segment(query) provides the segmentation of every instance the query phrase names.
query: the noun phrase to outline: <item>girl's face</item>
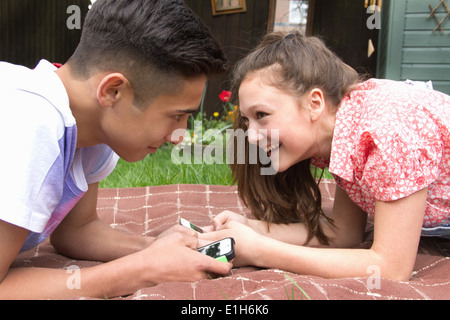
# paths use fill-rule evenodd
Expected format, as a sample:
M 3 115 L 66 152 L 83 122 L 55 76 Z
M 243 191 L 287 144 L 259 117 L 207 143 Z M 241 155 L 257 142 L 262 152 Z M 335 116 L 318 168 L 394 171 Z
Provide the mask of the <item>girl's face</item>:
M 260 71 L 245 78 L 240 87 L 239 94 L 239 102 L 241 115 L 247 127 L 249 143 L 256 144 L 268 153 L 273 166 L 278 172 L 282 172 L 299 162 L 318 155 L 319 151 L 318 142 L 319 124 L 318 120 L 322 112 L 313 97 L 313 91 L 300 98 L 286 91 L 281 90 L 265 81 Z M 324 108 L 324 104 L 320 108 Z

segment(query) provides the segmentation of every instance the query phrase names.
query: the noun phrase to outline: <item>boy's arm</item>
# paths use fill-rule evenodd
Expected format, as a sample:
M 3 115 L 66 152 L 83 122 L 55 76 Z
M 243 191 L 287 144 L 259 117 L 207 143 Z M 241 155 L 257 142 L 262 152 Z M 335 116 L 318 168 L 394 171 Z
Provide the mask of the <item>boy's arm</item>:
M 58 269 L 32 268 L 9 268 L 16 257 L 27 236 L 29 231 L 0 220 L 0 300 L 13 299 L 32 299 L 59 298 L 79 296 L 78 293 L 85 292 L 90 292 L 101 298 L 100 292 L 108 292 L 107 283 L 105 280 L 105 276 L 100 273 L 101 269 L 107 270 L 107 267 L 85 269 L 83 277 L 86 278 L 98 275 L 97 282 L 89 281 L 83 281 L 83 290 L 72 291 L 68 285 L 68 280 L 72 273 L 68 274 L 66 270 Z M 111 274 L 109 279 L 113 280 L 113 274 Z
M 226 274 L 231 270 L 231 264 L 221 262 L 197 252 L 198 243 L 197 232 L 184 228 L 179 228 L 182 232 L 172 232 L 153 241 L 148 245 L 139 237 L 125 235 L 110 228 L 88 214 L 83 215 L 81 210 L 81 218 L 75 215 L 77 210 L 92 202 L 96 192 L 96 185 L 82 201 L 81 205 L 71 212 L 70 217 L 58 231 L 58 235 L 53 240 L 59 247 L 76 256 L 91 258 L 98 255 L 100 260 L 108 260 L 118 256 L 124 257 L 96 266 L 80 269 L 78 275 L 63 269 L 37 268 L 9 268 L 21 249 L 29 231 L 0 220 L 0 300 L 9 299 L 58 299 L 80 297 L 110 298 L 130 294 L 141 288 L 148 287 L 167 281 L 194 281 L 208 278 L 208 273 Z M 74 276 L 79 281 L 74 288 Z M 140 250 L 140 246 L 147 246 L 144 250 Z M 67 232 L 66 237 L 62 236 L 62 232 Z M 71 220 L 75 225 L 67 224 Z M 91 246 L 90 241 L 97 242 Z M 74 241 L 73 246 L 68 242 Z
M 98 183 L 89 185 L 87 192 L 60 224 L 56 230 L 51 234 L 51 244 L 62 254 L 78 259 L 101 261 L 110 261 L 141 250 L 149 246 L 154 240 L 154 238 L 126 234 L 115 230 L 105 223 L 98 219 L 96 208 L 97 207 Z
M 25 241 L 29 231 L 6 222 L 0 220 L 0 284 L 3 279 L 7 273 L 10 266 L 20 251 Z
M 197 237 L 175 232 L 156 240 L 147 248 L 119 259 L 92 267 L 80 269 L 78 273 L 70 272 L 64 269 L 34 268 L 10 268 L 11 264 L 29 232 L 0 220 L 0 300 L 11 299 L 59 299 L 81 297 L 109 298 L 131 294 L 141 288 L 153 286 L 160 283 L 170 281 L 193 281 L 208 278 L 208 273 L 227 274 L 231 268 L 231 264 L 218 261 L 196 251 L 197 245 Z

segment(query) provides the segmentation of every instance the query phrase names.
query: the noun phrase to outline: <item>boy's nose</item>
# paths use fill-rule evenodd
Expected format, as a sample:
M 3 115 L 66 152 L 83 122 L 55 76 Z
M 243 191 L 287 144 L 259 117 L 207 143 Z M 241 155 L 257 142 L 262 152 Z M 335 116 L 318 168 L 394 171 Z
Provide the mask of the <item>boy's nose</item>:
M 165 137 L 165 141 L 170 143 L 174 145 L 177 145 L 182 142 L 185 136 L 186 130 L 187 129 L 183 129 L 179 128 L 180 129 L 177 129 L 173 132 L 172 132 Z

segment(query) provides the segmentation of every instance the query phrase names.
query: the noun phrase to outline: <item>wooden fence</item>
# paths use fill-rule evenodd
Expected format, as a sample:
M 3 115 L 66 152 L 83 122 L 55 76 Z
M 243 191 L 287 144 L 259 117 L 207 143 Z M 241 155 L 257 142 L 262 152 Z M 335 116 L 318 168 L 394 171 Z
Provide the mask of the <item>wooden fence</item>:
M 40 59 L 47 59 L 53 62 L 59 62 L 64 63 L 71 56 L 79 41 L 81 34 L 81 29 L 69 29 L 67 26 L 67 21 L 71 16 L 67 9 L 72 5 L 76 5 L 80 8 L 81 18 L 83 18 L 88 10 L 89 0 L 0 0 L 0 60 L 23 65 L 30 67 L 34 67 Z
M 71 29 L 67 28 L 67 22 L 71 17 L 70 6 L 75 5 L 81 9 L 82 21 L 88 10 L 90 0 L 0 0 L 0 60 L 22 65 L 32 68 L 37 64 L 40 59 L 46 59 L 50 61 L 64 63 L 69 59 L 78 44 L 81 34 L 81 29 L 75 28 Z M 246 0 L 247 12 L 214 16 L 212 12 L 212 5 L 210 0 L 186 0 L 187 4 L 203 19 L 222 44 L 232 64 L 254 47 L 267 31 L 269 18 L 273 14 L 274 0 Z M 227 74 L 210 80 L 205 102 L 205 109 L 208 114 L 221 110 L 219 94 L 222 90 L 229 90 Z

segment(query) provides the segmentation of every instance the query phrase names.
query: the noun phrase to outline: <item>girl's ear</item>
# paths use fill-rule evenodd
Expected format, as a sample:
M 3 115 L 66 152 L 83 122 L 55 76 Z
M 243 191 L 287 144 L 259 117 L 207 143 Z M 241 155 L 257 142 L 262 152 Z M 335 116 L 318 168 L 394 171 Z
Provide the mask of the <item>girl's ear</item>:
M 106 107 L 112 107 L 115 103 L 126 95 L 130 93 L 131 89 L 128 79 L 124 75 L 120 73 L 113 73 L 105 76 L 100 82 L 97 89 L 97 98 L 101 106 Z
M 312 89 L 308 95 L 308 102 L 311 121 L 317 121 L 320 117 L 325 108 L 326 103 L 325 102 L 325 97 L 322 90 L 318 88 L 314 88 L 316 89 Z

